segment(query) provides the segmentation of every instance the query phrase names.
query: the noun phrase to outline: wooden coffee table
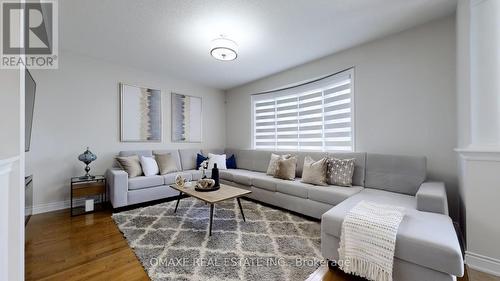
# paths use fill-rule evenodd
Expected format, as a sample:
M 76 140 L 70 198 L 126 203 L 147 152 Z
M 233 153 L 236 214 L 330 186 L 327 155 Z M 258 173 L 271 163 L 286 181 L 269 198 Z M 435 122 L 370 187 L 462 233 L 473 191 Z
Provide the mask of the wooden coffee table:
M 214 209 L 214 204 L 223 201 L 236 198 L 242 215 L 243 221 L 245 221 L 245 219 L 242 206 L 239 198 L 252 192 L 250 191 L 224 184 L 220 183 L 220 189 L 214 191 L 206 192 L 202 192 L 196 191 L 194 187 L 196 182 L 190 182 L 184 187 L 180 187 L 175 184 L 169 186 L 180 192 L 177 201 L 175 208 L 174 213 L 176 212 L 180 201 L 183 194 L 185 194 L 203 201 L 210 204 L 209 232 L 210 237 L 212 230 L 212 225 Z

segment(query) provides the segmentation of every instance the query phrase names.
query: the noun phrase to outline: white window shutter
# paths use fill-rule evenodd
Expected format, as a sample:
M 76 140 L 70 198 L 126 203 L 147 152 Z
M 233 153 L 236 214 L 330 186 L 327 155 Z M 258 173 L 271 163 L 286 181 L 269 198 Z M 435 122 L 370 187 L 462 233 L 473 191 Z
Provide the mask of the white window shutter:
M 349 70 L 309 84 L 254 96 L 252 99 L 254 124 L 253 128 L 254 148 L 259 149 L 284 150 L 293 150 L 300 151 L 304 150 L 319 151 L 353 151 L 353 94 L 352 89 L 353 77 L 353 71 Z

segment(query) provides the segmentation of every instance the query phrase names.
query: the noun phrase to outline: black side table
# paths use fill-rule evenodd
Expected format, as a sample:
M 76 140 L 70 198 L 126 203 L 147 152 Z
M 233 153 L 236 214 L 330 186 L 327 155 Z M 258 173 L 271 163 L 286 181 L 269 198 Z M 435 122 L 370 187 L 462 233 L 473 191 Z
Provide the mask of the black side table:
M 71 193 L 70 204 L 71 208 L 70 211 L 72 216 L 91 213 L 97 211 L 105 209 L 106 204 L 107 200 L 106 178 L 102 175 L 97 175 L 92 178 L 88 178 L 76 177 L 71 178 L 71 188 L 70 186 Z M 73 207 L 74 200 L 78 198 L 89 197 L 91 196 L 99 196 L 100 202 L 97 204 L 94 203 L 94 211 L 89 212 L 85 212 L 85 206 Z

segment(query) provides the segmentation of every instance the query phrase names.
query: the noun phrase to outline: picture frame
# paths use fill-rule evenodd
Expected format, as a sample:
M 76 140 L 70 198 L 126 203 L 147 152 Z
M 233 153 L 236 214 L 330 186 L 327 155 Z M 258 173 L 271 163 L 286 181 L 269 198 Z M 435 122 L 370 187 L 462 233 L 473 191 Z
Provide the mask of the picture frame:
M 203 106 L 202 105 L 203 102 L 202 97 L 182 94 L 171 92 L 171 141 L 174 142 L 201 143 L 202 141 Z
M 162 142 L 162 91 L 156 89 L 128 84 L 121 82 L 119 83 L 120 103 L 120 142 Z

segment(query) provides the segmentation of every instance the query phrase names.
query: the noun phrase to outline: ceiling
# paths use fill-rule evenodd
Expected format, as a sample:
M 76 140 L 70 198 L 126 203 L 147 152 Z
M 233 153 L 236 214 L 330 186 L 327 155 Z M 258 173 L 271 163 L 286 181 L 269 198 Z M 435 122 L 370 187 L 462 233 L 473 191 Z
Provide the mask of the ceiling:
M 59 36 L 61 49 L 149 71 L 162 73 L 219 89 L 228 89 L 328 55 L 350 47 L 448 15 L 455 11 L 456 0 L 248 0 L 151 0 L 147 1 L 129 0 L 59 0 Z M 209 55 L 210 42 L 221 34 L 237 42 L 239 46 L 238 59 L 230 62 L 218 61 Z

